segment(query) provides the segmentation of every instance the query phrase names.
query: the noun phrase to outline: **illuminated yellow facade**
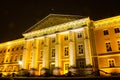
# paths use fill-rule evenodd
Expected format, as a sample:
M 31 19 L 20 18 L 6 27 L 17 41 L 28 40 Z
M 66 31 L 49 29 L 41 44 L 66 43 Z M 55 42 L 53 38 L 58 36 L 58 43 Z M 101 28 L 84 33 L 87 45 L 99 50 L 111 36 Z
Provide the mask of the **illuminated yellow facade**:
M 111 72 L 113 70 L 117 70 L 118 71 L 120 65 L 119 62 L 119 54 L 120 44 L 119 40 L 120 34 L 118 30 L 119 26 L 119 21 L 120 16 L 105 19 L 96 21 L 91 21 L 88 17 L 84 17 L 73 15 L 50 14 L 42 20 L 37 23 L 31 27 L 23 33 L 24 38 L 3 43 L 0 44 L 0 70 L 3 74 L 7 74 L 15 72 L 17 73 L 19 69 L 23 68 L 26 69 L 34 68 L 38 70 L 37 74 L 40 74 L 40 69 L 44 67 L 49 68 L 51 72 L 53 68 L 57 67 L 61 68 L 61 74 L 67 73 L 69 65 L 70 66 L 76 66 L 79 68 L 83 68 L 88 65 L 93 65 L 93 67 L 98 68 L 107 72 Z M 21 64 L 18 63 L 22 60 Z M 115 30 L 118 33 L 114 33 Z M 106 48 L 107 46 L 107 50 L 106 52 Z M 109 30 L 109 32 L 106 31 Z
M 99 20 L 94 22 L 95 26 L 95 35 L 96 47 L 97 55 L 98 59 L 99 69 L 105 71 L 109 73 L 120 73 L 120 16 L 114 16 L 116 17 L 106 18 L 108 19 Z

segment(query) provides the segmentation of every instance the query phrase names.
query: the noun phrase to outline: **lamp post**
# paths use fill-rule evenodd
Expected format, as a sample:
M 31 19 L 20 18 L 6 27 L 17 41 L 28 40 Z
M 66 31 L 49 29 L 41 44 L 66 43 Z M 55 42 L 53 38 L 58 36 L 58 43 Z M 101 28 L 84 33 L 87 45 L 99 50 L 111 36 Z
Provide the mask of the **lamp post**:
M 23 64 L 22 61 L 19 61 L 18 63 L 20 67 L 21 70 Z

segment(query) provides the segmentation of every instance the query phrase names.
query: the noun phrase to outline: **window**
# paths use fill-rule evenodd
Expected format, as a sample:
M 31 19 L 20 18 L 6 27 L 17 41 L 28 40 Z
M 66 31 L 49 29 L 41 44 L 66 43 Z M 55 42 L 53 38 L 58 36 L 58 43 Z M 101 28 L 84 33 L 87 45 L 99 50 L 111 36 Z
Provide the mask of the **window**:
M 108 30 L 105 30 L 103 31 L 104 35 L 109 35 L 109 34 Z
M 55 49 L 53 47 L 52 52 L 52 57 L 55 57 Z
M 12 48 L 12 51 L 14 51 L 14 48 Z
M 118 49 L 119 51 L 120 49 L 120 41 L 117 41 Z
M 65 64 L 65 70 L 68 70 L 69 66 L 69 64 Z
M 78 54 L 83 54 L 83 44 L 79 44 L 78 47 Z
M 17 46 L 16 51 L 19 50 L 19 46 L 18 48 Z
M 64 37 L 64 40 L 68 40 L 68 36 L 66 34 Z
M 55 38 L 51 38 L 52 43 L 54 43 L 55 42 Z
M 8 62 L 8 56 L 6 59 L 6 62 Z
M 82 38 L 82 33 L 79 32 L 77 35 L 78 38 Z
M 116 28 L 114 29 L 115 33 L 119 33 L 120 31 L 120 29 L 118 28 Z
M 79 65 L 80 68 L 85 68 L 85 61 L 84 60 L 80 60 Z
M 8 49 L 8 53 L 10 50 L 11 49 Z
M 43 51 L 40 51 L 40 58 L 44 57 L 43 56 Z
M 23 50 L 23 46 L 22 45 L 21 50 Z
M 106 46 L 107 51 L 112 51 L 112 50 L 110 42 L 108 42 L 107 41 Z
M 17 56 L 15 56 L 15 60 L 13 61 L 17 61 Z
M 43 45 L 44 43 L 42 40 L 41 44 Z
M 22 61 L 22 55 L 20 55 L 20 61 Z
M 10 62 L 12 62 L 13 56 L 10 57 Z
M 64 56 L 68 56 L 69 54 L 69 47 L 65 47 L 64 50 Z
M 115 67 L 115 60 L 114 59 L 109 59 L 108 61 L 109 63 L 109 67 Z

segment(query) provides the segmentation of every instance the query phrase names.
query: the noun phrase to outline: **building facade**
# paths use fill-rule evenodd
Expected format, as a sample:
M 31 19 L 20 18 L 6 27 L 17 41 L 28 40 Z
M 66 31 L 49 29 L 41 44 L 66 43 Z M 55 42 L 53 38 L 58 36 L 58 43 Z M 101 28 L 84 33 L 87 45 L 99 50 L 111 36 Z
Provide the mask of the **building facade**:
M 57 67 L 61 68 L 61 74 L 65 74 L 68 70 L 68 67 L 73 66 L 75 66 L 81 69 L 87 67 L 85 66 L 91 65 L 95 68 L 99 68 L 101 70 L 108 72 L 118 71 L 119 73 L 119 48 L 120 50 L 119 31 L 120 33 L 119 26 L 120 16 L 105 19 L 101 20 L 95 21 L 90 20 L 89 17 L 84 17 L 73 15 L 50 14 L 42 20 L 37 23 L 31 27 L 23 33 L 24 38 L 7 42 L 3 43 L 0 44 L 0 56 L 1 60 L 0 67 L 0 71 L 5 74 L 15 72 L 17 73 L 19 69 L 23 68 L 26 69 L 34 68 L 38 70 L 37 74 L 40 74 L 40 70 L 44 67 L 50 69 L 51 72 L 55 67 Z M 8 71 L 11 70 L 13 71 Z

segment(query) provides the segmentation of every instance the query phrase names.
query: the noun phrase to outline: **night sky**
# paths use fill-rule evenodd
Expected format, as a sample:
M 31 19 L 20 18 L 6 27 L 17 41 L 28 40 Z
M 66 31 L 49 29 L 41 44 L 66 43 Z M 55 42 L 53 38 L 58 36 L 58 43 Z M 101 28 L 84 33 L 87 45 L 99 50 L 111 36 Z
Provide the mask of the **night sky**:
M 54 14 L 69 14 L 85 16 L 89 17 L 93 20 L 97 20 L 114 16 L 120 15 L 120 0 L 1 0 L 0 3 L 0 38 L 0 43 L 21 38 L 23 37 L 22 34 L 25 31 L 37 22 L 45 17 L 49 14 L 51 13 Z

